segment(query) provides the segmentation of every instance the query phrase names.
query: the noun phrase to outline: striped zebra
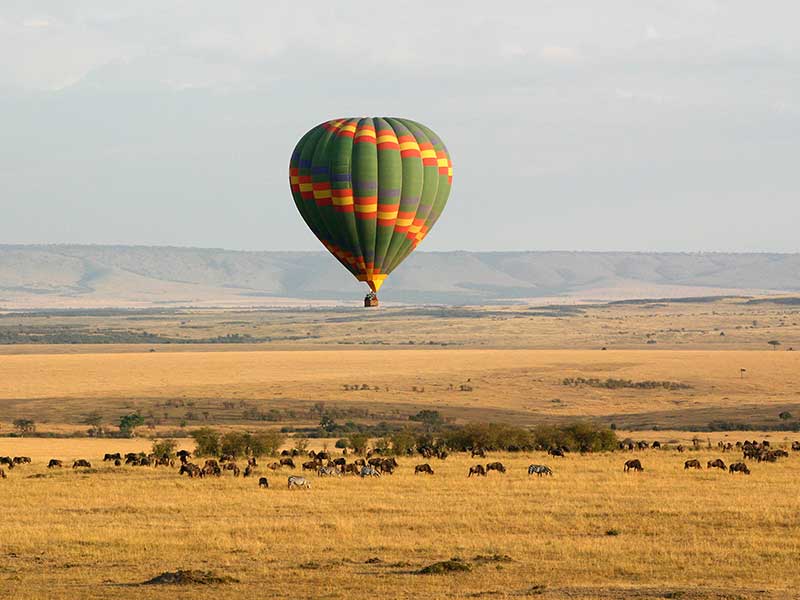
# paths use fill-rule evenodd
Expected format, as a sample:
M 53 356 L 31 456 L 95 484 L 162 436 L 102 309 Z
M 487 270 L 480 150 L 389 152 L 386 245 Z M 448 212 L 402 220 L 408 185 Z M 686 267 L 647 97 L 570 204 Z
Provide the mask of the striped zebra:
M 373 467 L 369 465 L 364 465 L 361 470 L 360 475 L 362 478 L 367 477 L 381 477 L 381 473 Z
M 317 475 L 321 477 L 325 476 L 332 477 L 341 477 L 342 473 L 336 466 L 322 466 L 317 469 Z
M 310 482 L 303 477 L 297 476 L 288 476 L 288 490 L 297 489 L 301 489 L 303 488 L 308 489 L 312 488 Z
M 553 473 L 551 469 L 548 466 L 544 465 L 531 464 L 528 469 L 528 474 L 533 475 L 535 474 L 539 476 L 548 475 L 552 475 Z

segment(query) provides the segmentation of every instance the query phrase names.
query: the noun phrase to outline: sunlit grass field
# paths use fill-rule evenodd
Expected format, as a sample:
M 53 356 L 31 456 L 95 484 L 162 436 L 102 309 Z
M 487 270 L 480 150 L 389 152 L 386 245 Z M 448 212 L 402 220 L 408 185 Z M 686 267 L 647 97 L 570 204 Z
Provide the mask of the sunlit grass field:
M 797 453 L 775 464 L 752 464 L 750 477 L 717 471 L 684 472 L 683 461 L 696 456 L 703 463 L 720 455 L 728 462 L 735 456 L 711 450 L 680 454 L 669 450 L 551 458 L 539 453 L 524 455 L 491 454 L 485 461 L 501 460 L 509 473 L 467 479 L 467 468 L 478 461 L 462 454 L 431 462 L 435 476 L 413 475 L 418 458 L 401 458 L 397 474 L 379 479 L 324 479 L 313 476 L 311 491 L 287 491 L 287 471 L 275 473 L 261 466 L 258 474 L 269 476 L 271 488 L 262 491 L 254 478 L 179 478 L 177 468 L 113 467 L 99 461 L 105 451 L 147 448 L 143 441 L 6 440 L 2 452 L 32 455 L 34 464 L 14 468 L 0 484 L 4 507 L 0 540 L 0 596 L 11 598 L 222 598 L 245 597 L 340 598 L 446 598 L 539 596 L 581 598 L 627 597 L 703 597 L 720 591 L 733 597 L 787 597 L 800 583 L 797 561 L 800 552 L 800 457 Z M 195 568 L 233 577 L 237 582 L 207 586 L 157 586 L 140 584 L 162 572 Z M 442 575 L 415 574 L 424 565 L 456 556 L 470 563 L 471 572 Z M 90 459 L 96 469 L 83 474 L 70 468 L 46 470 L 49 457 Z M 556 474 L 551 478 L 526 475 L 531 462 L 549 464 Z M 634 455 L 645 465 L 644 473 L 622 473 L 623 462 Z M 510 560 L 475 559 L 505 554 Z

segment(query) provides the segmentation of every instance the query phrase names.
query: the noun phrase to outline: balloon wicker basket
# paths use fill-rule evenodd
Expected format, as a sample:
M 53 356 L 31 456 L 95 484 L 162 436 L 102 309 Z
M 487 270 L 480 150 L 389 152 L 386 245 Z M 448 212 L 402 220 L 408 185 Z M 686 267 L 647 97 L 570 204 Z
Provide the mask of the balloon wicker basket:
M 379 301 L 377 295 L 372 293 L 367 295 L 364 299 L 364 307 L 366 308 L 379 306 Z

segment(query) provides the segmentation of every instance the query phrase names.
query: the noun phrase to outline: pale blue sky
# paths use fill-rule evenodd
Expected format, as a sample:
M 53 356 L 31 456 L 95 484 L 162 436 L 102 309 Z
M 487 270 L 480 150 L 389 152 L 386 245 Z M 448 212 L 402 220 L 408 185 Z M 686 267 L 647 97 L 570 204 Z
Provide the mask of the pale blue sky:
M 530 249 L 680 251 L 800 251 L 797 157 L 800 153 L 800 4 L 788 2 L 685 0 L 465 2 L 296 2 L 142 1 L 124 3 L 102 0 L 2 1 L 0 15 L 0 243 L 112 243 L 207 246 L 240 249 L 319 249 L 293 206 L 286 181 L 288 157 L 297 139 L 310 127 L 328 118 L 353 115 L 399 115 L 425 122 L 446 140 L 454 161 L 454 188 L 445 214 L 420 249 Z

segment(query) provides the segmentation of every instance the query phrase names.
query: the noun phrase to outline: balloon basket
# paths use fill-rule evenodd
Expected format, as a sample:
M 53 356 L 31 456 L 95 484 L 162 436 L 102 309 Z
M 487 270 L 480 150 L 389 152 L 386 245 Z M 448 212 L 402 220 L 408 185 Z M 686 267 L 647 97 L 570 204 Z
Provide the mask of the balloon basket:
M 364 307 L 366 308 L 379 306 L 379 301 L 377 295 L 373 293 L 369 293 L 364 299 Z

